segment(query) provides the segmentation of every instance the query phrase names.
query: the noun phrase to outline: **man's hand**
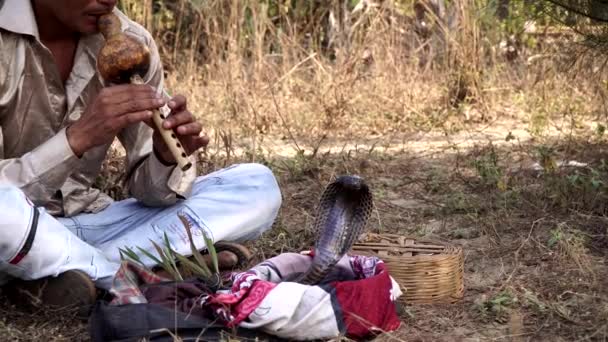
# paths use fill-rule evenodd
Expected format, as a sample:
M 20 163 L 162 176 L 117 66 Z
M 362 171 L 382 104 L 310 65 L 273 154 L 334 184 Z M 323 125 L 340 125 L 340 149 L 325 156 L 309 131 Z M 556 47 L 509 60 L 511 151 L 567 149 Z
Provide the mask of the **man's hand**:
M 86 109 L 81 118 L 68 127 L 66 132 L 70 146 L 76 155 L 80 157 L 91 148 L 111 142 L 120 131 L 130 124 L 151 120 L 153 110 L 160 107 L 166 102 L 148 85 L 133 85 L 129 84 L 103 88 L 95 99 Z
M 171 112 L 163 122 L 163 127 L 167 129 L 173 129 L 175 132 L 186 153 L 190 155 L 200 148 L 208 145 L 210 139 L 206 136 L 200 136 L 202 129 L 201 124 L 195 120 L 194 116 L 187 110 L 187 101 L 184 96 L 178 95 L 170 100 L 168 104 Z M 175 164 L 177 162 L 166 145 L 155 125 L 151 123 L 155 130 L 153 137 L 154 148 L 164 164 Z

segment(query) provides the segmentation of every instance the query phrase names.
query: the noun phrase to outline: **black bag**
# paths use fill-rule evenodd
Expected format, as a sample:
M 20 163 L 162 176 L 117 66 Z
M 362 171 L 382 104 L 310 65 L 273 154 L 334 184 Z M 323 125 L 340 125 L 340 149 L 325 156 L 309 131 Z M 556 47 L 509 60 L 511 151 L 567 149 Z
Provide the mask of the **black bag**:
M 180 293 L 182 302 L 173 309 L 166 303 L 156 303 L 152 302 L 139 304 L 110 305 L 106 299 L 99 299 L 93 309 L 89 319 L 89 330 L 92 341 L 97 342 L 112 341 L 116 342 L 141 341 L 144 337 L 147 341 L 162 342 L 173 342 L 177 336 L 184 341 L 225 341 L 230 337 L 243 341 L 284 341 L 283 339 L 255 330 L 240 328 L 229 328 L 225 326 L 210 314 L 205 314 L 199 309 L 195 314 L 178 309 L 184 302 L 193 299 L 183 297 L 187 290 Z M 158 284 L 146 285 L 141 288 L 144 293 L 165 291 L 169 288 L 174 289 L 175 282 L 167 282 Z M 181 286 L 189 282 L 180 282 Z
M 239 328 L 233 330 L 218 323 L 199 316 L 189 315 L 179 311 L 171 310 L 163 306 L 155 304 L 129 304 L 117 306 L 111 306 L 106 302 L 99 301 L 94 308 L 89 322 L 91 338 L 93 342 L 112 341 L 117 342 L 140 341 L 145 337 L 147 341 L 164 342 L 175 342 L 174 335 L 185 341 L 226 341 L 229 336 L 242 341 L 269 341 L 285 341 L 282 339 L 254 330 Z

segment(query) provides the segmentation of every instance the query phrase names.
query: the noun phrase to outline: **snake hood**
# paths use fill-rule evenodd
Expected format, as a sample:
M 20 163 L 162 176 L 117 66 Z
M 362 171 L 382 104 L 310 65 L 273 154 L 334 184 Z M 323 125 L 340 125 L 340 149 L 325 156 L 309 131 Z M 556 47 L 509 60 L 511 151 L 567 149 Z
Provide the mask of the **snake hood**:
M 347 175 L 338 177 L 326 187 L 321 197 L 315 220 L 314 227 L 317 236 L 312 263 L 309 269 L 304 273 L 298 276 L 294 281 L 302 284 L 313 285 L 321 282 L 338 262 L 350 249 L 364 229 L 373 207 L 372 194 L 364 179 L 358 176 Z

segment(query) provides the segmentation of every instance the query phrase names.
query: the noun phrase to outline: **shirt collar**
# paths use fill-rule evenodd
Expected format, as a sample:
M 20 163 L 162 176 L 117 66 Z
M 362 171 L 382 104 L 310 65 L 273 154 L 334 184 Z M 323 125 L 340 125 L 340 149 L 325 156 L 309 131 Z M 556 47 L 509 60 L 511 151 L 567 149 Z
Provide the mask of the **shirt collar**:
M 35 17 L 31 2 L 30 0 L 4 0 L 3 6 L 0 9 L 0 28 L 16 33 L 30 35 L 39 38 L 39 34 Z
M 35 15 L 32 6 L 31 0 L 0 0 L 0 28 L 9 31 L 20 34 L 29 35 L 34 37 L 39 41 L 39 33 Z M 121 22 L 121 27 L 122 31 L 125 31 L 129 25 L 126 17 L 115 7 L 113 11 L 118 17 Z

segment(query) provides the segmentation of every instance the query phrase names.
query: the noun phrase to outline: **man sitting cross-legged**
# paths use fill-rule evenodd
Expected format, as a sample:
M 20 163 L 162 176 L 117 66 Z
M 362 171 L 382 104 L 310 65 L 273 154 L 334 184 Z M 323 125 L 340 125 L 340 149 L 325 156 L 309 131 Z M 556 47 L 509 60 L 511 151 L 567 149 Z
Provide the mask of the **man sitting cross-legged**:
M 120 264 L 119 248 L 140 247 L 156 254 L 150 240 L 161 243 L 166 232 L 176 252 L 189 255 L 189 242 L 178 213 L 185 215 L 193 223 L 197 248 L 204 249 L 201 228 L 216 242 L 225 241 L 239 242 L 256 238 L 273 224 L 281 203 L 281 193 L 270 169 L 258 164 L 239 164 L 199 177 L 195 167 L 185 171 L 180 170 L 151 120 L 151 111 L 166 103 L 173 110 L 165 122 L 165 127 L 174 129 L 193 162 L 197 150 L 207 145 L 209 139 L 201 134 L 202 127 L 188 110 L 186 98 L 179 95 L 170 98 L 163 95 L 163 72 L 157 48 L 149 33 L 116 9 L 116 0 L 4 0 L 0 5 L 0 172 L 0 278 L 9 279 L 19 294 L 25 290 L 53 305 L 74 304 L 91 305 L 95 298 L 95 288 L 108 289 Z M 97 18 L 113 10 L 121 21 L 122 30 L 147 44 L 151 52 L 151 66 L 144 78 L 145 85 L 107 86 L 97 72 L 96 57 L 105 40 L 97 29 Z M 92 187 L 112 142 L 117 137 L 126 150 L 126 183 L 130 199 L 116 201 Z M 220 254 L 220 263 L 225 267 L 235 266 L 237 253 L 225 252 Z M 154 267 L 153 261 L 142 255 L 142 260 Z

